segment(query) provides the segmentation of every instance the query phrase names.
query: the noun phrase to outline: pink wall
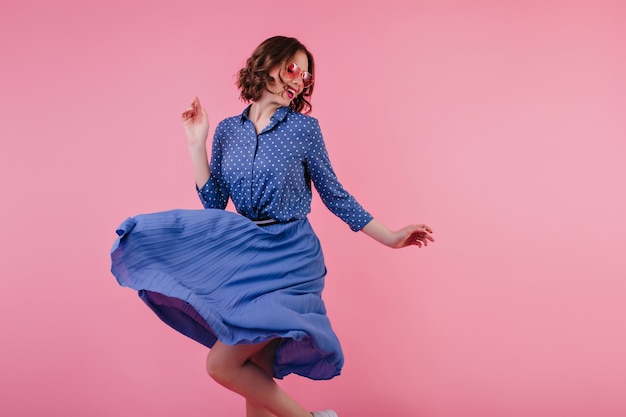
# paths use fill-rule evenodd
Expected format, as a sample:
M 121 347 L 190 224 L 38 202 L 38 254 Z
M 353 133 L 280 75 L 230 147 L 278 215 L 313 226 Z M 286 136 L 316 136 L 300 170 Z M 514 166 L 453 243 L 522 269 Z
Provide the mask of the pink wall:
M 131 291 L 119 288 L 108 271 L 115 226 L 129 215 L 173 208 L 198 208 L 179 113 L 196 93 L 207 107 L 212 123 L 242 110 L 232 78 L 255 45 L 274 33 L 297 36 L 315 53 L 318 68 L 313 115 L 319 118 L 341 182 L 380 220 L 395 228 L 414 221 L 432 225 L 438 243 L 426 249 L 393 251 L 351 231 L 316 201 L 311 219 L 324 245 L 329 271 L 325 300 L 348 359 L 342 376 L 326 383 L 288 377 L 283 384 L 310 409 L 333 407 L 343 416 L 428 417 L 613 417 L 626 415 L 625 317 L 626 179 L 626 8 L 622 1 L 438 2 L 389 0 L 373 6 L 361 1 L 264 2 L 154 1 L 3 1 L 0 10 L 0 211 L 1 295 L 0 416 L 243 416 L 241 400 L 213 383 L 203 373 L 205 349 L 162 325 Z

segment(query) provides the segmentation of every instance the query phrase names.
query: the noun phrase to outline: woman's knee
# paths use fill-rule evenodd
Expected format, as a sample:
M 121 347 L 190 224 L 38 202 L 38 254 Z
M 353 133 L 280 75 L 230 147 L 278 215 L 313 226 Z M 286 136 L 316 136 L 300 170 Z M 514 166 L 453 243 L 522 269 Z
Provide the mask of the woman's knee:
M 206 363 L 206 371 L 213 379 L 222 384 L 226 384 L 234 378 L 237 371 L 249 361 L 254 356 L 264 349 L 270 342 L 270 341 L 259 344 L 251 345 L 242 345 L 228 346 L 218 341 L 209 352 Z
M 217 382 L 221 384 L 227 383 L 229 379 L 230 372 L 229 371 L 229 367 L 225 361 L 219 359 L 219 355 L 214 354 L 213 351 L 210 351 L 207 357 L 206 364 L 206 370 L 208 375 Z

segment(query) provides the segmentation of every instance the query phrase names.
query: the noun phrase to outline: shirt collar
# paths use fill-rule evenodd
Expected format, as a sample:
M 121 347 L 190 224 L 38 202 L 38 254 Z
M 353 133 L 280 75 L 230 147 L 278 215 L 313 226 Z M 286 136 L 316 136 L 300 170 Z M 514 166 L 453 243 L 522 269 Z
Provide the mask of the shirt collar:
M 276 122 L 283 122 L 291 110 L 291 108 L 287 106 L 280 106 L 275 112 L 270 119 Z M 248 105 L 243 111 L 240 117 L 242 122 L 249 120 L 249 115 L 250 105 Z

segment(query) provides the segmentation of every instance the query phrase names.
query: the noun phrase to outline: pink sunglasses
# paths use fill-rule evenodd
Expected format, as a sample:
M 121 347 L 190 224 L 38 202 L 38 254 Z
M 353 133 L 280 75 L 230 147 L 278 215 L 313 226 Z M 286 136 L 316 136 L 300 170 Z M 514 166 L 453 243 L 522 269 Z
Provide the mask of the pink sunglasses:
M 290 79 L 294 79 L 298 77 L 298 76 L 302 76 L 303 85 L 305 89 L 310 86 L 313 82 L 313 76 L 311 73 L 303 71 L 298 65 L 294 63 L 289 63 L 285 69 L 285 73 L 286 77 Z

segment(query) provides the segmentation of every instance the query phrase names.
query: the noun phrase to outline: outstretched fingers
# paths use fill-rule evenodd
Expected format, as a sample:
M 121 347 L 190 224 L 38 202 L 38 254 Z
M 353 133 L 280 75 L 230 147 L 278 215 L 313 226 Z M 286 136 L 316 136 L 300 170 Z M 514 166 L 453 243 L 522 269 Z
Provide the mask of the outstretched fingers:
M 429 241 L 434 243 L 435 239 L 430 234 L 434 232 L 430 227 L 424 224 L 410 225 L 409 228 L 410 232 L 408 242 L 409 244 L 418 246 L 420 248 L 423 246 L 428 246 Z

